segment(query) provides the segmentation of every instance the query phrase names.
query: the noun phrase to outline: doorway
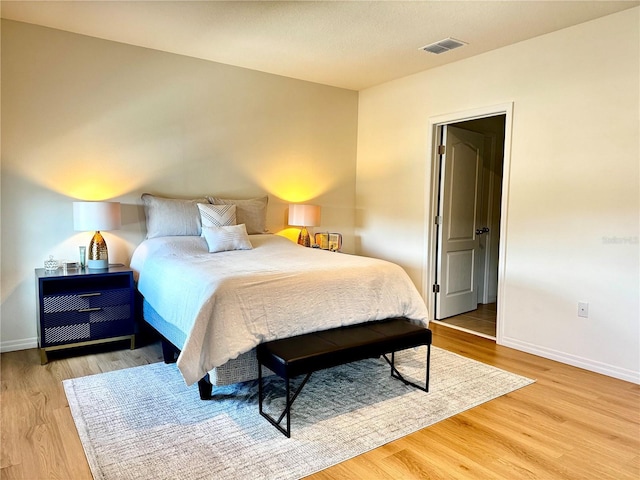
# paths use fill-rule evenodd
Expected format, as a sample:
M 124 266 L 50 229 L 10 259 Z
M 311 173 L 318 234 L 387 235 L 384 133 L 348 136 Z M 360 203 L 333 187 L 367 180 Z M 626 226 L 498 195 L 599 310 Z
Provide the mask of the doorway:
M 433 299 L 431 303 L 434 321 L 446 326 L 466 331 L 495 340 L 498 336 L 499 310 L 498 306 L 501 241 L 505 146 L 509 108 L 504 111 L 434 123 L 435 155 L 432 198 L 434 202 L 435 212 L 431 274 L 433 281 Z

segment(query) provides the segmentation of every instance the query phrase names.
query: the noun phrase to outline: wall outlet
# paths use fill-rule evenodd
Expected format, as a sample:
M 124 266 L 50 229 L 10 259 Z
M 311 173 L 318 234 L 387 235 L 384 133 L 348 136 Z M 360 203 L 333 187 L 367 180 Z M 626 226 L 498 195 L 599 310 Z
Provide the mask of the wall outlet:
M 588 318 L 588 316 L 589 304 L 585 302 L 578 302 L 578 317 Z

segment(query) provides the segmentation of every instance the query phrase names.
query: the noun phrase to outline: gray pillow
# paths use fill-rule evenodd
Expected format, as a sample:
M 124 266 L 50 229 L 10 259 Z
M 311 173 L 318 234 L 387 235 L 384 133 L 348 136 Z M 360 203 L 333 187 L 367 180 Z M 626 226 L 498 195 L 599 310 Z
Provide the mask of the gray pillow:
M 266 212 L 268 201 L 268 196 L 249 199 L 225 199 L 218 197 L 209 196 L 208 199 L 211 204 L 217 205 L 232 204 L 236 206 L 236 224 L 246 224 L 246 229 L 248 234 L 260 234 L 266 232 Z
M 145 192 L 141 197 L 143 202 L 146 216 L 147 234 L 147 239 L 166 236 L 197 236 L 201 235 L 201 226 L 200 213 L 197 206 L 198 203 L 206 203 L 209 201 L 205 198 L 189 199 L 179 199 L 158 197 Z
M 236 219 L 236 206 L 227 204 L 223 205 L 215 205 L 208 203 L 198 203 L 197 206 L 200 212 L 202 227 L 213 227 L 232 226 L 237 224 Z
M 202 228 L 202 232 L 207 242 L 210 253 L 214 253 L 226 251 L 241 250 L 248 250 L 252 249 L 252 245 L 249 240 L 247 232 L 244 223 L 238 225 L 217 227 L 215 226 L 206 226 Z

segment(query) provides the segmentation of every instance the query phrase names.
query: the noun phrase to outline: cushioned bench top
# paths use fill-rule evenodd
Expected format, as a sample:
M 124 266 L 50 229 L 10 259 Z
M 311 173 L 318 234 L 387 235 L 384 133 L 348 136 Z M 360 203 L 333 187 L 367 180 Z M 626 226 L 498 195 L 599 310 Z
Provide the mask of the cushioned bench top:
M 311 333 L 268 342 L 258 345 L 257 350 L 258 361 L 281 377 L 286 378 L 367 358 L 377 357 L 384 354 L 424 345 L 431 345 L 432 334 L 430 330 L 405 318 L 395 318 L 387 320 L 372 322 Z

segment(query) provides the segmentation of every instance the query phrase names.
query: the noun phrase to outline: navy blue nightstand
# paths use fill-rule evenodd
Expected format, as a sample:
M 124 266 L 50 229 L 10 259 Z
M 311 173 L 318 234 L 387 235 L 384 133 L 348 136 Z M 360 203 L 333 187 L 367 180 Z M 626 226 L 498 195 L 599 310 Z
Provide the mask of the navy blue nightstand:
M 135 334 L 136 328 L 134 303 L 135 293 L 133 271 L 125 267 L 110 266 L 109 270 L 73 269 L 65 272 L 61 269 L 51 272 L 40 269 L 35 269 L 38 300 L 37 308 L 38 320 L 38 340 L 42 364 L 47 364 L 47 351 L 125 340 L 130 340 L 131 349 L 135 349 Z

